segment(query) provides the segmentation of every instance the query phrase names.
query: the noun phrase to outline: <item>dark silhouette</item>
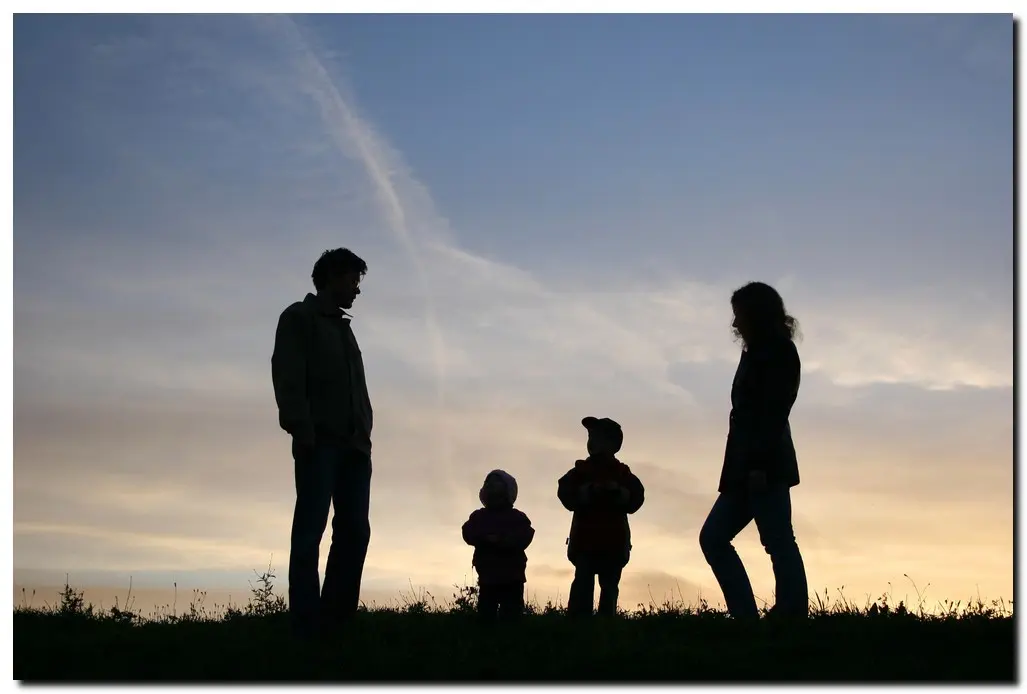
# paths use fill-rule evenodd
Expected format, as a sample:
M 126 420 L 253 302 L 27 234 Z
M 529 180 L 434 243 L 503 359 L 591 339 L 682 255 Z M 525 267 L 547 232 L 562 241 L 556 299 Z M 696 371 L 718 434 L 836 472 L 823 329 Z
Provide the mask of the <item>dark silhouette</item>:
M 371 473 L 371 434 L 373 417 L 360 350 L 350 325 L 349 309 L 360 292 L 359 285 L 368 268 L 364 261 L 346 248 L 326 251 L 313 266 L 312 279 L 316 292 L 285 309 L 279 318 L 272 360 L 272 377 L 281 427 L 291 435 L 295 472 L 296 500 L 292 526 L 289 571 L 289 607 L 297 633 L 306 637 L 342 624 L 357 611 L 362 573 L 370 536 L 369 507 Z M 319 546 L 327 524 L 330 506 L 334 506 L 331 541 L 323 587 L 319 587 L 318 563 Z
M 569 616 L 592 616 L 595 583 L 597 576 L 600 587 L 598 614 L 615 615 L 621 575 L 630 558 L 631 540 L 627 515 L 636 512 L 644 502 L 644 487 L 627 465 L 615 458 L 623 443 L 623 433 L 619 424 L 608 418 L 585 417 L 581 423 L 588 431 L 587 449 L 590 456 L 580 461 L 558 481 L 558 497 L 565 508 L 573 513 L 568 543 L 568 558 L 576 570 L 568 599 L 567 612 Z
M 763 545 L 771 558 L 776 584 L 776 603 L 770 614 L 777 616 L 805 617 L 808 613 L 808 593 L 804 564 L 792 528 L 790 488 L 799 484 L 797 460 L 788 419 L 800 385 L 801 363 L 794 342 L 798 322 L 786 313 L 783 301 L 775 289 L 764 283 L 752 282 L 737 290 L 730 299 L 734 313 L 733 330 L 744 345 L 731 390 L 730 426 L 719 487 L 720 494 L 700 531 L 700 546 L 722 589 L 729 613 L 736 618 L 757 620 L 759 615 L 747 573 L 731 541 L 754 519 Z
M 464 541 L 475 548 L 472 562 L 478 574 L 478 614 L 489 623 L 498 617 L 508 619 L 523 615 L 525 574 L 527 559 L 525 551 L 532 541 L 535 532 L 527 516 L 513 507 L 517 497 L 517 481 L 505 471 L 493 470 L 487 476 L 478 495 L 483 507 L 474 511 L 461 528 Z

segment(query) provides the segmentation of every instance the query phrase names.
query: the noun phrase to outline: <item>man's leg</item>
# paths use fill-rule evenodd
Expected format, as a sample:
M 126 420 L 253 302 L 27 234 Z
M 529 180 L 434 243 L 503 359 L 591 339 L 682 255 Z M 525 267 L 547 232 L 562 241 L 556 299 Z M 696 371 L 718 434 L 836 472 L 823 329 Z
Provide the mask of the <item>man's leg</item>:
M 524 584 L 519 582 L 502 586 L 499 608 L 499 617 L 505 620 L 515 620 L 523 615 L 524 607 Z
M 501 598 L 501 590 L 499 586 L 493 585 L 480 585 L 478 594 L 477 605 L 478 615 L 482 622 L 490 623 L 496 620 Z
M 776 485 L 753 498 L 752 504 L 761 542 L 771 558 L 776 584 L 775 611 L 785 616 L 807 617 L 809 604 L 807 580 L 803 560 L 795 539 L 791 518 L 790 489 L 782 485 Z
M 358 607 L 362 574 L 370 537 L 369 506 L 371 471 L 371 461 L 369 456 L 360 452 L 346 449 L 339 452 L 332 500 L 334 508 L 332 524 L 332 539 L 326 566 L 324 585 L 322 591 L 322 604 L 327 614 L 334 620 L 344 620 L 354 616 Z
M 293 445 L 296 498 L 291 534 L 291 542 L 288 577 L 289 606 L 294 625 L 299 631 L 310 632 L 316 628 L 319 615 L 319 602 L 320 582 L 318 572 L 319 548 L 327 523 L 333 485 L 334 460 L 332 449 L 318 446 L 311 449 L 299 448 Z
M 593 612 L 593 606 L 595 583 L 595 569 L 586 561 L 579 561 L 575 566 L 575 574 L 570 589 L 567 607 L 567 616 L 591 616 Z
M 731 542 L 754 517 L 744 492 L 721 494 L 713 506 L 700 532 L 699 540 L 702 551 L 722 590 L 728 610 L 732 617 L 743 619 L 758 619 L 759 615 L 750 582 L 741 560 Z
M 619 595 L 619 585 L 624 567 L 618 561 L 611 561 L 602 567 L 598 574 L 598 580 L 600 591 L 598 614 L 612 616 L 616 615 L 617 606 Z

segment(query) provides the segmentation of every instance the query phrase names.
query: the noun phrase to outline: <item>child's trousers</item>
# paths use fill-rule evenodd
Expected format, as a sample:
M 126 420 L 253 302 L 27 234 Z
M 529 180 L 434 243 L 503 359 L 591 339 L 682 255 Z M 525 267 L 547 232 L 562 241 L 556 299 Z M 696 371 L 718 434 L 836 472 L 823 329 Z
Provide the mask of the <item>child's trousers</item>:
M 625 563 L 621 558 L 597 556 L 591 557 L 579 557 L 575 563 L 575 574 L 568 599 L 567 612 L 569 616 L 587 616 L 592 615 L 596 577 L 600 587 L 598 614 L 611 616 L 616 614 L 620 580 Z
M 519 582 L 506 584 L 488 584 L 479 586 L 478 603 L 478 613 L 483 621 L 494 621 L 498 618 L 505 619 L 515 619 L 523 614 L 524 606 L 524 584 Z

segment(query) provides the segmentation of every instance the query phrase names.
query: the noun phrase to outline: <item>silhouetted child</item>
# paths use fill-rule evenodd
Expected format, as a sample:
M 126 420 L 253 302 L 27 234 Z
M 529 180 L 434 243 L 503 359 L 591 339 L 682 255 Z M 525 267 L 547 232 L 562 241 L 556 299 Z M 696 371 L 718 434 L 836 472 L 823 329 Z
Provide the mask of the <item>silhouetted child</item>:
M 631 540 L 627 515 L 636 512 L 644 502 L 644 488 L 639 479 L 615 456 L 623 444 L 623 433 L 619 424 L 608 418 L 587 417 L 581 421 L 588 432 L 587 447 L 589 458 L 576 461 L 575 466 L 558 481 L 558 496 L 563 505 L 573 513 L 568 543 L 567 557 L 576 568 L 566 609 L 569 616 L 591 616 L 596 576 L 600 585 L 599 614 L 614 615 L 616 611 L 621 575 L 630 558 Z
M 498 616 L 508 618 L 520 616 L 524 608 L 524 589 L 527 558 L 525 552 L 535 533 L 527 516 L 513 507 L 517 497 L 517 484 L 512 476 L 501 470 L 493 470 L 487 476 L 478 495 L 483 507 L 473 512 L 463 526 L 462 532 L 465 542 L 474 547 L 473 565 L 478 575 L 478 612 L 484 620 L 490 621 Z

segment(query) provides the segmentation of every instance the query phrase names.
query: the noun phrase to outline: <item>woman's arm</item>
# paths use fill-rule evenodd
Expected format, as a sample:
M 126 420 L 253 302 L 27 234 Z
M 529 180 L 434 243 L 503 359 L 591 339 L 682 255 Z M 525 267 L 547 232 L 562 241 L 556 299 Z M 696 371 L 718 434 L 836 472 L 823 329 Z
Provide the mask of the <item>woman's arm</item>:
M 749 470 L 765 472 L 776 449 L 780 444 L 788 423 L 789 414 L 796 397 L 800 376 L 800 359 L 793 343 L 789 341 L 751 354 L 753 385 L 749 395 L 751 399 L 750 412 L 750 429 L 747 444 L 748 453 L 747 457 Z

